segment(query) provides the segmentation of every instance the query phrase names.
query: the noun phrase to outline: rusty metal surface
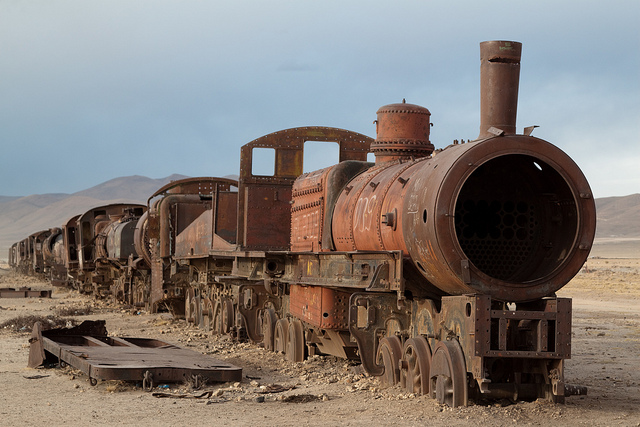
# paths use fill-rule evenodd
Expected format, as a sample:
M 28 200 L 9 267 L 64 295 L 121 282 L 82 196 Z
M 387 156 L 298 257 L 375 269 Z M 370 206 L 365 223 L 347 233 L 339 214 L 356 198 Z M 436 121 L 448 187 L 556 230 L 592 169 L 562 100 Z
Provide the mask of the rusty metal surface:
M 494 136 L 499 130 L 507 134 L 516 134 L 516 120 L 520 66 L 522 43 L 510 41 L 487 41 L 480 44 L 481 60 L 481 122 L 479 139 Z
M 77 327 L 68 329 L 57 329 L 38 332 L 40 328 L 34 325 L 34 335 L 30 340 L 34 357 L 29 363 L 31 367 L 38 362 L 41 348 L 55 358 L 68 364 L 73 367 L 82 371 L 92 379 L 136 381 L 142 381 L 149 372 L 154 383 L 182 382 L 196 375 L 208 381 L 226 382 L 231 381 L 240 381 L 242 377 L 242 369 L 231 364 L 214 359 L 208 356 L 155 339 L 107 336 L 107 332 L 103 321 L 86 321 Z
M 78 253 L 77 230 L 77 221 L 80 215 L 72 216 L 62 227 L 63 231 L 63 241 L 65 256 L 65 266 L 70 274 L 74 274 L 78 267 Z
M 78 252 L 79 256 L 79 269 L 88 270 L 94 268 L 96 260 L 100 255 L 106 255 L 106 248 L 100 246 L 98 249 L 96 241 L 98 237 L 109 224 L 120 219 L 125 215 L 127 210 L 134 210 L 137 217 L 142 215 L 146 209 L 146 205 L 116 203 L 92 208 L 80 216 L 77 221 L 76 244 L 81 248 Z
M 29 287 L 21 287 L 19 288 L 0 288 L 0 298 L 32 298 L 30 297 L 39 298 L 51 298 L 52 290 L 33 290 Z
M 586 260 L 595 235 L 595 205 L 591 191 L 585 177 L 571 158 L 550 143 L 533 137 L 515 135 L 491 138 L 483 141 L 452 146 L 430 159 L 411 177 L 408 191 L 412 196 L 405 203 L 403 229 L 408 251 L 417 267 L 427 280 L 451 295 L 476 292 L 506 301 L 529 301 L 552 294 L 566 284 L 579 270 Z
M 208 209 L 216 212 L 215 219 L 217 223 L 207 225 L 211 233 L 215 233 L 230 241 L 235 242 L 235 227 L 237 219 L 235 212 L 237 204 L 237 193 L 234 189 L 238 185 L 237 181 L 223 178 L 202 177 L 200 178 L 191 178 L 173 182 L 156 191 L 149 199 L 150 221 L 150 238 L 158 239 L 161 244 L 159 256 L 165 258 L 173 254 L 172 249 L 175 244 L 176 236 L 182 232 Z M 152 206 L 150 200 L 161 198 Z
M 136 252 L 134 244 L 134 233 L 138 219 L 136 218 L 129 221 L 123 222 L 120 221 L 111 223 L 106 233 L 107 236 L 105 245 L 108 258 L 113 259 L 126 259 L 132 255 L 137 257 L 139 255 Z
M 167 303 L 180 312 L 183 308 L 184 295 L 183 288 L 187 285 L 184 268 L 179 267 L 173 260 L 180 258 L 206 259 L 212 248 L 230 249 L 235 242 L 235 229 L 237 221 L 237 181 L 224 178 L 201 177 L 185 179 L 173 182 L 156 191 L 148 200 L 149 212 L 147 223 L 142 230 L 138 231 L 139 241 L 144 236 L 148 243 L 138 242 L 139 247 L 146 244 L 152 248 L 148 255 L 151 268 L 151 285 L 149 303 L 151 310 L 156 311 L 159 303 Z
M 241 157 L 238 222 L 238 244 L 244 250 L 288 250 L 290 242 L 291 213 L 289 204 L 292 197 L 292 185 L 295 179 L 303 173 L 303 150 L 305 141 L 335 142 L 339 144 L 340 161 L 349 160 L 365 161 L 372 139 L 362 134 L 335 128 L 321 127 L 301 127 L 271 133 L 244 145 L 241 150 Z M 275 152 L 274 176 L 252 175 L 253 148 L 272 148 Z
M 53 270 L 57 270 L 61 271 L 64 270 L 65 261 L 64 256 L 64 249 L 62 229 L 57 227 L 50 229 L 49 235 L 46 239 L 43 245 L 43 254 L 45 266 Z M 57 274 L 57 271 L 53 274 Z
M 149 215 L 149 210 L 147 210 L 140 218 L 136 224 L 134 235 L 134 244 L 136 252 L 139 256 L 143 258 L 147 266 L 151 266 L 151 252 L 149 230 L 149 223 L 148 219 Z
M 401 252 L 397 251 L 377 252 L 361 252 L 337 252 L 301 253 L 287 259 L 284 274 L 278 279 L 282 282 L 314 285 L 337 286 L 344 288 L 352 288 L 372 290 L 404 291 L 403 269 L 404 265 Z
M 346 330 L 348 327 L 348 305 L 350 293 L 344 292 L 322 287 L 312 286 L 304 286 L 292 285 L 290 288 L 290 313 L 307 323 L 315 327 L 326 329 Z
M 377 110 L 376 131 L 376 141 L 370 146 L 376 157 L 376 164 L 389 161 L 404 159 L 408 160 L 414 158 L 429 156 L 435 148 L 429 141 L 430 127 L 430 113 L 428 109 L 414 104 L 407 104 L 403 99 L 403 103 L 386 105 Z
M 592 194 L 584 175 L 570 158 L 555 146 L 536 138 L 518 135 L 497 137 L 479 142 L 451 146 L 432 158 L 397 164 L 391 162 L 369 169 L 351 181 L 338 199 L 332 223 L 334 240 L 337 250 L 401 250 L 410 255 L 416 266 L 429 282 L 450 294 L 481 292 L 509 301 L 526 301 L 550 295 L 563 286 L 577 273 L 587 257 L 595 234 L 595 206 Z
M 215 187 L 223 183 L 229 186 L 237 186 L 237 181 L 231 179 L 212 177 L 197 177 L 193 178 L 187 178 L 180 180 L 173 181 L 160 188 L 149 197 L 147 205 L 151 207 L 151 201 L 156 197 L 166 194 L 210 194 L 215 191 Z
M 231 191 L 228 185 L 216 187 L 211 195 L 211 206 L 175 236 L 175 258 L 198 258 L 207 257 L 210 251 L 223 250 L 231 251 L 235 249 L 235 237 L 237 222 L 237 191 Z
M 405 218 L 403 214 L 403 202 L 411 196 L 407 184 L 415 169 L 419 168 L 421 161 L 415 162 L 386 162 L 371 168 L 351 180 L 337 200 L 334 212 L 332 224 L 333 239 L 337 250 L 362 250 L 366 251 L 395 250 L 401 250 L 407 254 L 403 225 Z
M 293 184 L 291 208 L 291 251 L 321 251 L 336 250 L 331 233 L 331 224 L 336 203 L 341 192 L 351 179 L 369 168 L 373 164 L 354 161 L 345 161 L 334 166 L 317 171 L 301 175 Z
M 571 300 L 564 298 L 550 298 L 528 303 L 510 304 L 493 300 L 487 295 L 443 297 L 439 308 L 428 301 L 414 301 L 411 311 L 414 336 L 428 337 L 429 346 L 434 349 L 442 342 L 455 341 L 462 351 L 465 373 L 472 375 L 478 386 L 473 389 L 476 398 L 512 398 L 531 399 L 548 397 L 555 402 L 564 396 L 561 361 L 571 358 Z M 449 362 L 449 349 L 443 349 L 439 375 L 444 375 L 443 370 L 454 368 L 441 365 Z M 555 387 L 545 379 L 552 377 Z M 446 399 L 450 400 L 453 395 L 445 393 Z M 433 394 L 435 385 L 432 381 L 430 387 Z M 450 378 L 440 380 L 447 382 Z
M 17 261 L 18 243 L 16 242 L 9 248 L 8 255 L 8 261 L 7 261 L 10 268 L 15 269 L 17 268 Z
M 44 248 L 45 242 L 52 232 L 48 229 L 40 231 L 29 236 L 30 250 L 29 258 L 31 271 L 37 275 L 45 274 L 45 269 Z

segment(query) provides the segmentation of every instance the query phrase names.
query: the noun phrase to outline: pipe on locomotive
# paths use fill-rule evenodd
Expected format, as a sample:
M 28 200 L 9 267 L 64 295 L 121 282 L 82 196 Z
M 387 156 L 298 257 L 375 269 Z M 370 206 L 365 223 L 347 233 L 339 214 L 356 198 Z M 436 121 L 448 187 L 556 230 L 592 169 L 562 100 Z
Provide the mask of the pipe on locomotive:
M 510 41 L 486 41 L 480 43 L 481 63 L 481 104 L 480 108 L 481 118 L 479 139 L 495 136 L 495 133 L 490 131 L 492 127 L 509 135 L 516 133 L 516 120 L 522 43 Z
M 385 106 L 378 110 L 377 138 L 372 148 L 376 156 L 376 165 L 354 177 L 341 192 L 333 210 L 332 235 L 336 251 L 402 250 L 406 257 L 406 266 L 417 270 L 427 281 L 415 281 L 414 293 L 459 295 L 473 293 L 485 294 L 502 301 L 519 302 L 530 301 L 552 295 L 577 273 L 587 258 L 595 233 L 595 205 L 587 180 L 572 159 L 554 145 L 535 137 L 514 134 L 519 74 L 520 42 L 492 41 L 481 43 L 482 71 L 482 119 L 480 139 L 469 143 L 452 145 L 430 157 L 433 147 L 429 141 L 430 113 L 426 108 L 404 103 Z

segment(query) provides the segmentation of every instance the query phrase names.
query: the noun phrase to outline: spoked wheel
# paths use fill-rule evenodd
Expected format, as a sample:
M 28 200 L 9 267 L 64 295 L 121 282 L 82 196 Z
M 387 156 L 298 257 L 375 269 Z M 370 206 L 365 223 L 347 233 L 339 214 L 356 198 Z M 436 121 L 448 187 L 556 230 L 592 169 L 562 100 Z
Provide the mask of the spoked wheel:
M 376 363 L 380 366 L 384 366 L 384 372 L 381 377 L 382 382 L 387 385 L 392 386 L 398 383 L 400 378 L 400 362 L 403 353 L 401 340 L 396 336 L 389 337 L 385 337 L 380 340 L 376 356 Z
M 203 329 L 207 332 L 213 332 L 213 304 L 209 298 L 205 298 L 203 301 L 203 320 L 202 325 Z
M 429 395 L 429 376 L 432 354 L 428 342 L 424 337 L 420 336 L 409 339 L 405 342 L 403 354 L 403 368 L 401 372 L 401 382 L 407 392 L 425 395 Z
M 293 320 L 289 326 L 288 335 L 288 342 L 286 348 L 286 359 L 293 362 L 300 362 L 304 361 L 305 351 L 304 329 L 302 323 L 298 320 Z
M 437 344 L 432 357 L 429 377 L 430 379 L 430 395 L 440 403 L 445 404 L 451 407 L 466 406 L 468 402 L 468 392 L 465 361 L 462 350 L 458 342 L 454 340 L 441 341 Z
M 279 319 L 276 323 L 274 331 L 274 351 L 278 353 L 285 353 L 287 348 L 288 338 L 289 323 L 287 319 Z
M 264 348 L 268 351 L 274 351 L 274 339 L 275 327 L 277 320 L 275 312 L 272 308 L 268 308 L 263 311 L 262 322 L 262 332 Z
M 234 325 L 234 314 L 233 305 L 232 301 L 225 297 L 222 302 L 222 311 L 221 315 L 222 329 L 222 334 L 230 334 L 231 329 Z

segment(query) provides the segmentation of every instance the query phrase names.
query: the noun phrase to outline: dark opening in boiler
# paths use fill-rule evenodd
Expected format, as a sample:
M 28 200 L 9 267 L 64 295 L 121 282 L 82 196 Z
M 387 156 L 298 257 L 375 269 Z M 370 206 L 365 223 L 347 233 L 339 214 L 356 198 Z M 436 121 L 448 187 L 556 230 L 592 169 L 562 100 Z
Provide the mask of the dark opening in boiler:
M 563 261 L 574 245 L 577 231 L 577 216 L 576 203 L 569 186 L 559 173 L 546 163 L 532 156 L 515 154 L 498 157 L 483 164 L 471 174 L 464 184 L 456 201 L 455 226 L 458 243 L 468 258 L 480 271 L 496 279 L 518 283 L 524 283 L 542 278 L 554 271 Z

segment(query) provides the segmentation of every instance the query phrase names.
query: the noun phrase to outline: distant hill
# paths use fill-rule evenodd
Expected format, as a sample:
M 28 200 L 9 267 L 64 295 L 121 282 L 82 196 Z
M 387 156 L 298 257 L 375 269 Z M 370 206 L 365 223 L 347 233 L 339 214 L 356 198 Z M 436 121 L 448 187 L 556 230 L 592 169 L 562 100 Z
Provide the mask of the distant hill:
M 116 178 L 82 191 L 72 194 L 48 194 L 19 197 L 0 196 L 0 260 L 6 260 L 9 246 L 35 232 L 60 225 L 73 216 L 84 212 L 93 207 L 111 203 L 139 203 L 146 204 L 148 197 L 161 187 L 172 181 L 187 178 L 182 175 L 172 175 L 165 178 L 155 179 L 136 175 L 132 176 Z M 627 196 L 596 199 L 597 219 L 596 244 L 600 246 L 614 242 L 620 250 L 616 252 L 625 254 L 629 251 L 640 254 L 640 193 Z M 227 176 L 226 178 L 237 179 L 237 176 Z M 628 242 L 633 242 L 630 250 Z M 601 255 L 593 250 L 592 254 Z M 623 241 L 627 246 L 619 245 Z
M 142 176 L 137 175 L 117 178 L 110 180 L 96 186 L 73 194 L 74 197 L 89 197 L 101 200 L 109 200 L 124 199 L 137 200 L 146 203 L 147 199 L 157 190 L 162 186 L 170 182 L 186 178 L 186 176 L 174 174 L 165 178 L 159 179 L 152 179 Z
M 172 181 L 186 178 L 186 176 L 174 174 L 165 178 L 153 179 L 141 176 L 133 176 L 116 178 L 85 190 L 70 194 L 58 193 L 54 194 L 32 195 L 24 197 L 12 197 L 0 196 L 0 259 L 6 259 L 8 255 L 8 249 L 15 242 L 23 239 L 32 233 L 61 225 L 73 216 L 84 212 L 93 207 L 113 203 L 137 203 L 146 204 L 148 197 L 161 187 Z
M 597 238 L 633 238 L 631 237 L 640 238 L 640 194 L 632 194 L 632 195 L 620 197 L 612 197 L 596 199 L 597 219 Z
M 20 196 L 0 196 L 0 203 L 1 203 L 13 200 L 20 198 Z

